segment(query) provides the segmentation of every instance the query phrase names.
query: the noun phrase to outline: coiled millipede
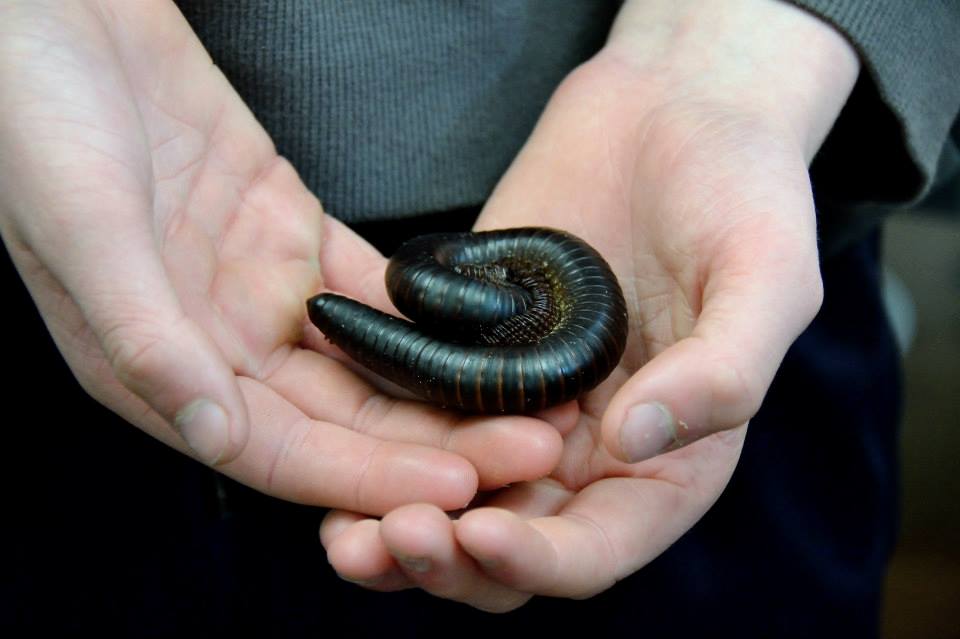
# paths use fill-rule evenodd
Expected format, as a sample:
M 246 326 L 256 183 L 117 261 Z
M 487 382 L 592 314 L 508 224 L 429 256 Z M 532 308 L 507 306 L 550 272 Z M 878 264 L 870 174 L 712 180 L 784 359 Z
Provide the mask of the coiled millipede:
M 617 279 L 604 259 L 583 241 L 565 232 L 542 228 L 521 228 L 477 233 L 442 233 L 417 237 L 401 246 L 391 259 L 386 272 L 387 290 L 396 308 L 416 324 L 389 315 L 332 292 L 318 295 L 306 302 L 310 319 L 332 343 L 365 367 L 434 403 L 476 413 L 528 413 L 572 399 L 598 385 L 615 368 L 625 348 L 628 327 L 625 301 Z

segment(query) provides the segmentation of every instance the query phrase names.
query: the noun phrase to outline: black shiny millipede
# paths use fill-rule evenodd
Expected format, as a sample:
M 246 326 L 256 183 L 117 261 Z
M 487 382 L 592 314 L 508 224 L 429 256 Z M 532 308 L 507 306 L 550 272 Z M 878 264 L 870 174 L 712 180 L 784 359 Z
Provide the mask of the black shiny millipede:
M 543 228 L 518 228 L 476 233 L 441 233 L 414 238 L 400 247 L 391 259 L 386 272 L 387 289 L 394 305 L 416 325 L 331 292 L 318 295 L 306 302 L 310 319 L 330 341 L 363 366 L 434 403 L 476 413 L 527 413 L 570 400 L 597 386 L 615 368 L 625 348 L 628 329 L 626 305 L 617 279 L 604 259 L 584 241 L 565 232 Z

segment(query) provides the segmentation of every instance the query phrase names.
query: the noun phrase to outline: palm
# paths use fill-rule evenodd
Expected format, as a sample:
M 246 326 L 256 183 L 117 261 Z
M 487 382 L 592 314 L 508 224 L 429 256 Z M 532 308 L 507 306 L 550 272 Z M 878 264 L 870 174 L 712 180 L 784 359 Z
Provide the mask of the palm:
M 608 566 L 611 578 L 631 573 L 697 520 L 723 489 L 738 459 L 743 429 L 713 435 L 684 448 L 638 464 L 622 463 L 607 451 L 618 443 L 604 440 L 601 422 L 626 410 L 618 393 L 626 383 L 664 388 L 658 399 L 668 402 L 693 425 L 710 420 L 704 408 L 683 409 L 695 398 L 667 390 L 664 379 L 682 367 L 686 376 L 709 375 L 714 405 L 751 392 L 767 371 L 735 369 L 738 331 L 730 330 L 728 350 L 721 348 L 712 361 L 688 361 L 700 341 L 717 338 L 718 327 L 739 314 L 763 312 L 763 321 L 776 328 L 756 327 L 753 339 L 762 344 L 766 335 L 788 321 L 795 306 L 788 298 L 817 298 L 815 287 L 789 289 L 816 254 L 812 215 L 798 216 L 797 211 L 811 211 L 804 158 L 756 122 L 729 114 L 715 105 L 673 104 L 639 117 L 615 91 L 596 93 L 593 85 L 618 86 L 595 75 L 618 72 L 601 57 L 580 71 L 555 97 L 555 107 L 498 188 L 480 224 L 485 227 L 537 224 L 565 228 L 586 238 L 607 257 L 623 286 L 630 313 L 630 340 L 620 366 L 602 386 L 582 400 L 581 421 L 566 437 L 563 458 L 552 476 L 568 490 L 569 502 L 552 498 L 536 506 L 537 491 L 524 488 L 522 498 L 501 494 L 491 502 L 521 509 L 524 515 L 576 515 L 596 522 L 614 549 L 606 558 L 633 557 L 631 563 Z M 664 520 L 641 539 L 620 536 L 603 523 L 632 516 L 611 514 L 612 507 L 648 519 L 653 515 Z M 784 282 L 787 290 L 773 294 L 763 279 L 797 274 Z M 574 154 L 539 155 L 538 141 L 549 140 L 550 149 L 576 149 Z M 782 353 L 774 354 L 767 366 L 775 368 Z
M 547 424 L 529 418 L 467 419 L 413 402 L 396 401 L 371 386 L 335 359 L 302 346 L 311 345 L 327 352 L 318 333 L 306 325 L 304 300 L 325 286 L 383 307 L 386 303 L 382 287 L 383 258 L 343 226 L 325 217 L 290 165 L 277 156 L 271 141 L 208 57 L 172 4 L 152 13 L 132 3 L 116 3 L 112 10 L 75 6 L 69 19 L 44 25 L 43 38 L 56 41 L 55 56 L 35 56 L 18 77 L 29 100 L 8 106 L 29 155 L 27 168 L 48 166 L 55 157 L 58 180 L 49 188 L 51 201 L 68 203 L 61 227 L 31 229 L 25 242 L 10 248 L 64 356 L 84 386 L 100 401 L 164 442 L 186 449 L 167 421 L 116 377 L 107 337 L 92 328 L 91 317 L 55 267 L 58 242 L 71 235 L 74 242 L 107 242 L 130 235 L 158 248 L 162 271 L 180 313 L 176 322 L 198 327 L 235 375 L 253 428 L 240 454 L 221 470 L 258 489 L 299 501 L 379 513 L 400 502 L 423 498 L 452 507 L 465 503 L 479 482 L 496 485 L 536 476 L 554 463 L 560 444 Z M 487 462 L 478 453 L 492 447 L 517 463 Z M 123 214 L 96 233 L 104 209 Z
M 740 437 L 719 435 L 644 463 L 628 465 L 614 458 L 603 444 L 601 423 L 616 392 L 645 365 L 650 365 L 649 382 L 681 362 L 689 343 L 706 338 L 704 323 L 778 300 L 745 300 L 753 290 L 754 268 L 805 263 L 813 243 L 813 219 L 798 217 L 795 211 L 809 208 L 805 165 L 789 146 L 754 122 L 730 116 L 715 105 L 700 110 L 696 105 L 671 105 L 639 118 L 615 92 L 598 93 L 590 90 L 597 84 L 616 87 L 616 82 L 594 76 L 618 72 L 600 58 L 581 71 L 554 98 L 561 115 L 544 121 L 519 159 L 501 183 L 479 225 L 487 227 L 535 224 L 565 228 L 586 238 L 607 257 L 622 283 L 630 312 L 630 342 L 619 367 L 602 386 L 582 400 L 581 423 L 565 437 L 564 457 L 552 476 L 574 494 L 589 486 L 562 510 L 591 509 L 597 491 L 637 491 L 614 478 L 651 479 L 644 490 L 682 494 L 683 499 L 673 502 L 680 511 L 696 506 L 674 521 L 674 532 L 689 526 L 718 495 L 738 458 Z M 749 392 L 748 375 L 762 376 L 761 371 L 738 371 L 720 357 L 714 362 L 699 362 L 699 369 L 720 377 L 719 390 L 730 395 Z M 536 153 L 539 139 L 548 140 L 552 149 L 576 149 L 574 154 L 556 153 L 547 158 Z M 778 322 L 790 307 L 785 303 L 781 312 L 773 305 L 765 311 L 768 321 Z M 659 356 L 671 348 L 674 361 L 660 365 Z M 814 291 L 784 291 L 783 296 L 810 294 Z M 740 308 L 729 306 L 732 299 L 743 303 Z M 682 404 L 686 398 L 677 396 L 671 404 Z M 602 521 L 602 513 L 592 512 L 589 516 Z M 691 423 L 707 417 L 694 414 Z
M 649 110 L 636 97 L 643 88 L 620 79 L 618 65 L 600 55 L 575 73 L 557 92 L 530 140 L 502 180 L 477 224 L 482 228 L 540 225 L 566 229 L 586 239 L 607 258 L 623 286 L 630 317 L 630 338 L 621 364 L 601 386 L 580 400 L 579 421 L 565 433 L 562 459 L 548 479 L 521 484 L 487 496 L 477 507 L 452 524 L 430 509 L 408 508 L 389 514 L 380 525 L 382 541 L 370 540 L 360 528 L 345 535 L 350 516 L 330 517 L 324 534 L 336 568 L 361 579 L 384 574 L 377 587 L 389 589 L 414 583 L 440 595 L 463 599 L 478 607 L 502 610 L 518 606 L 534 593 L 558 596 L 586 596 L 602 590 L 654 558 L 702 516 L 724 488 L 737 462 L 748 419 L 788 345 L 818 301 L 812 210 L 803 157 L 780 132 L 763 130 L 763 123 L 715 103 L 680 102 Z M 616 437 L 628 408 L 637 401 L 665 403 L 678 419 L 680 438 L 700 441 L 639 463 L 627 464 L 610 453 L 621 445 Z M 425 575 L 406 569 L 399 578 L 390 556 L 429 556 L 442 565 Z M 341 554 L 341 548 L 361 543 L 369 554 L 363 562 Z M 473 560 L 492 566 L 478 571 Z
M 322 229 L 320 208 L 289 167 L 274 153 L 269 140 L 232 94 L 211 96 L 211 102 L 200 105 L 204 113 L 176 112 L 176 106 L 158 103 L 146 124 L 150 141 L 150 161 L 154 168 L 155 207 L 151 211 L 163 259 L 185 310 L 205 327 L 238 373 L 256 379 L 267 378 L 277 364 L 287 359 L 302 333 L 303 301 L 321 285 L 320 245 Z M 200 86 L 209 86 L 217 77 L 192 79 Z M 165 142 L 179 148 L 165 150 L 158 131 L 171 137 Z
M 537 492 L 524 487 L 522 501 L 505 493 L 491 500 L 491 505 L 508 503 L 530 514 L 579 513 L 602 522 L 605 514 L 593 511 L 596 495 L 622 493 L 626 504 L 638 488 L 672 501 L 678 508 L 695 501 L 699 507 L 678 519 L 670 515 L 669 537 L 689 526 L 719 493 L 739 456 L 739 437 L 726 438 L 729 443 L 708 440 L 640 464 L 627 464 L 613 457 L 603 443 L 601 422 L 612 397 L 639 369 L 670 347 L 693 336 L 704 301 L 709 270 L 721 258 L 733 233 L 762 242 L 776 232 L 776 226 L 798 225 L 788 220 L 743 219 L 736 207 L 758 194 L 750 180 L 752 155 L 735 131 L 692 112 L 685 118 L 675 113 L 637 123 L 612 95 L 596 95 L 585 101 L 577 83 L 591 83 L 589 78 L 577 78 L 558 93 L 557 102 L 569 95 L 581 99 L 565 104 L 570 120 L 546 121 L 530 142 L 535 149 L 540 135 L 558 148 L 577 149 L 575 154 L 556 153 L 547 162 L 524 161 L 524 153 L 501 183 L 479 224 L 483 227 L 542 225 L 567 229 L 587 239 L 607 258 L 622 283 L 630 314 L 630 340 L 622 361 L 608 380 L 583 400 L 579 425 L 566 435 L 562 460 L 551 476 L 569 491 L 570 500 L 560 505 L 553 499 L 541 509 L 532 504 Z M 650 480 L 634 486 L 623 478 Z M 726 161 L 726 171 L 718 172 L 715 164 Z

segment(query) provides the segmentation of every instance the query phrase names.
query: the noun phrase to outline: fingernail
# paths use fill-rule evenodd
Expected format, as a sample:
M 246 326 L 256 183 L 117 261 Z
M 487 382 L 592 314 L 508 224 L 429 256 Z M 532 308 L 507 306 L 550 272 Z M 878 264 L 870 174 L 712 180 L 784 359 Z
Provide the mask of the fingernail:
M 676 424 L 668 408 L 661 403 L 649 403 L 635 406 L 628 411 L 620 433 L 620 441 L 623 452 L 628 461 L 632 463 L 644 460 L 663 452 L 677 442 Z
M 427 573 L 431 568 L 431 562 L 429 558 L 423 557 L 397 557 L 397 559 L 402 566 L 408 570 L 418 573 Z
M 210 465 L 216 464 L 225 451 L 229 438 L 229 425 L 226 412 L 218 404 L 206 399 L 199 399 L 190 403 L 179 412 L 174 421 L 174 426 L 186 442 L 202 461 Z

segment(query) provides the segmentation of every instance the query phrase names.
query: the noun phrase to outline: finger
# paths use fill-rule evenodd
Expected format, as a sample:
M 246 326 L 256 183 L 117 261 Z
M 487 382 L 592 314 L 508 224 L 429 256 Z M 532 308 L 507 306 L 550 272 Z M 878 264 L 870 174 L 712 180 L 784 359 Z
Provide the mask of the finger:
M 381 534 L 385 545 L 409 579 L 421 588 L 436 596 L 465 603 L 482 610 L 493 612 L 504 612 L 515 609 L 528 601 L 532 595 L 509 588 L 486 576 L 471 558 L 459 548 L 453 530 L 453 523 L 445 513 L 435 507 L 424 504 L 414 504 L 397 509 L 385 516 L 381 523 Z
M 690 446 L 722 447 L 714 462 L 706 462 L 690 483 L 682 483 L 664 479 L 612 478 L 591 484 L 564 507 L 560 514 L 526 520 L 514 513 L 498 508 L 482 508 L 465 513 L 456 524 L 456 537 L 464 551 L 477 560 L 488 576 L 507 586 L 525 592 L 556 597 L 585 598 L 597 594 L 643 566 L 661 553 L 699 519 L 720 493 L 735 465 L 736 455 L 731 455 L 726 444 L 710 444 L 709 438 Z
M 398 314 L 387 296 L 384 275 L 388 260 L 365 240 L 344 224 L 328 214 L 323 220 L 323 239 L 320 252 L 320 259 L 325 285 L 331 290 L 342 293 L 388 313 Z
M 240 386 L 249 407 L 251 420 L 259 426 L 252 431 L 247 445 L 236 459 L 221 467 L 224 473 L 263 492 L 300 503 L 324 506 L 377 515 L 385 513 L 402 504 L 418 500 L 451 510 L 464 507 L 475 495 L 478 477 L 470 463 L 458 455 L 429 446 L 385 441 L 367 436 L 329 422 L 310 419 L 295 407 L 262 383 L 240 377 Z
M 330 510 L 323 519 L 319 531 L 319 535 L 321 543 L 325 548 L 330 546 L 337 537 L 356 523 L 369 519 L 369 517 L 361 514 L 342 510 Z
M 736 251 L 722 263 L 713 265 L 703 293 L 703 306 L 691 336 L 672 345 L 647 363 L 616 393 L 603 417 L 603 436 L 606 447 L 616 458 L 633 463 L 700 439 L 706 435 L 744 424 L 755 414 L 789 346 L 811 321 L 823 298 L 813 239 L 792 244 L 769 239 L 776 233 L 761 233 L 762 241 Z
M 456 539 L 464 550 L 480 565 L 489 577 L 515 590 L 537 594 L 547 594 L 558 589 L 559 571 L 559 557 L 550 540 L 533 525 L 534 520 L 526 521 L 515 513 L 499 508 L 482 508 L 465 513 L 455 524 Z
M 476 504 L 483 507 L 505 510 L 525 520 L 554 514 L 560 512 L 565 505 L 574 497 L 575 493 L 554 479 L 546 478 L 536 481 L 524 482 L 493 493 L 491 497 Z
M 338 362 L 311 351 L 299 350 L 271 375 L 267 383 L 311 418 L 336 423 L 378 439 L 427 445 L 451 451 L 469 460 L 478 471 L 481 489 L 497 488 L 507 484 L 539 478 L 549 473 L 559 460 L 562 450 L 562 439 L 556 429 L 543 420 L 522 416 L 472 417 L 431 406 L 422 402 L 395 399 L 364 383 Z M 568 410 L 556 412 L 556 419 L 568 420 Z
M 539 411 L 533 415 L 535 417 L 551 424 L 561 436 L 565 436 L 571 432 L 576 426 L 580 418 L 580 406 L 579 402 L 575 400 L 571 401 Z
M 330 511 L 321 525 L 321 540 L 327 552 L 328 561 L 341 578 L 369 589 L 387 592 L 411 588 L 415 585 L 400 568 L 386 547 L 381 537 L 379 522 L 354 513 L 343 511 Z

